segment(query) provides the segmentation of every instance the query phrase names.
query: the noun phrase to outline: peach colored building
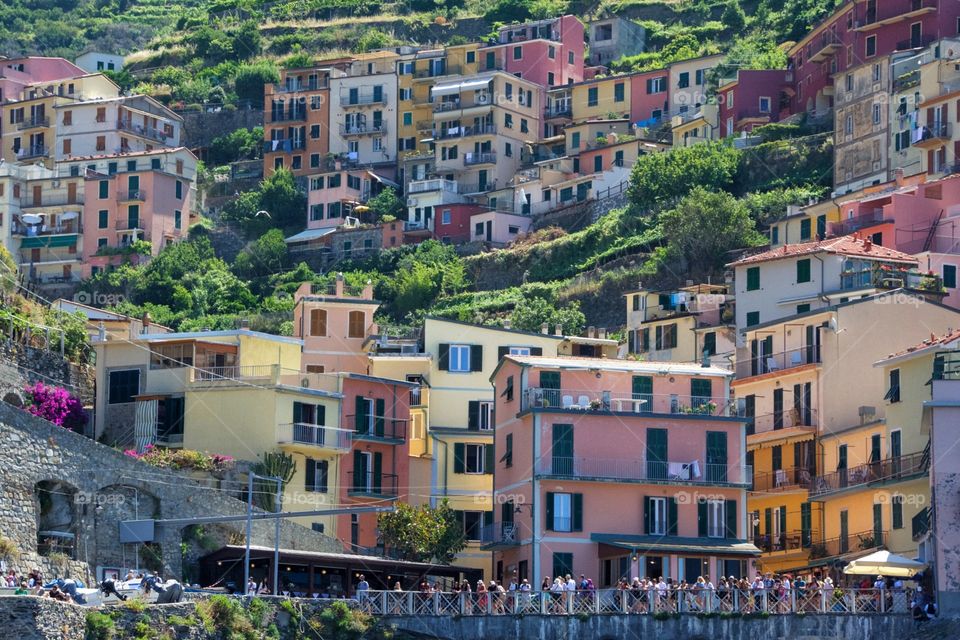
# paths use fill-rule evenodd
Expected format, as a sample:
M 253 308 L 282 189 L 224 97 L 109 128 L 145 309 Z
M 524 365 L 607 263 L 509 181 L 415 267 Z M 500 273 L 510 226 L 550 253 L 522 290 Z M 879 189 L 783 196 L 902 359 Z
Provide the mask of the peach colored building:
M 379 333 L 372 317 L 380 304 L 373 299 L 372 285 L 367 285 L 358 297 L 345 294 L 345 285 L 342 274 L 338 274 L 333 293 L 315 291 L 311 283 L 303 283 L 295 294 L 296 305 L 294 309 L 294 336 L 303 339 L 302 369 L 309 373 L 336 373 L 341 372 L 366 373 L 368 367 L 367 356 L 362 347 L 367 337 Z
M 760 551 L 747 541 L 746 493 L 751 473 L 745 465 L 746 442 L 743 420 L 728 415 L 730 370 L 665 362 L 608 361 L 563 357 L 505 356 L 493 374 L 495 413 L 494 523 L 483 532 L 487 547 L 494 551 L 495 578 L 527 579 L 538 584 L 542 575 L 588 575 L 598 587 L 614 586 L 621 577 L 644 576 L 694 580 L 701 575 L 747 575 L 747 561 Z

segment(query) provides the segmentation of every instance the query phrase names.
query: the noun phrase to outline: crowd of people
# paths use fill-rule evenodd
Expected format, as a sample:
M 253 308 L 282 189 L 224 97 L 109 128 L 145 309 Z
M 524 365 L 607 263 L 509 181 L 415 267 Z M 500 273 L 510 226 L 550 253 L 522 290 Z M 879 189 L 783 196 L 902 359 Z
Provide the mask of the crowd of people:
M 26 576 L 18 575 L 14 569 L 9 569 L 3 577 L 4 586 L 14 589 L 13 595 L 28 595 L 42 597 L 46 597 L 65 602 L 71 601 L 78 602 L 80 598 L 77 590 L 84 588 L 84 582 L 71 578 L 58 578 L 50 582 L 45 581 L 42 571 L 38 568 L 33 568 Z

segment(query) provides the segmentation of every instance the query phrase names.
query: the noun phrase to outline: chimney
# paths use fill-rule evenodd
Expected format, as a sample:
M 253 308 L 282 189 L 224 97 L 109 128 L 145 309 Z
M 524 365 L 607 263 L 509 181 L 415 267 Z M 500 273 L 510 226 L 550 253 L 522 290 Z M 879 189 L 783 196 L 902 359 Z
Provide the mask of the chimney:
M 503 328 L 506 329 L 511 329 L 511 321 L 509 318 L 505 318 L 503 322 Z
M 368 279 L 363 289 L 362 298 L 366 300 L 373 300 L 373 287 L 372 280 Z
M 549 330 L 549 324 L 545 322 L 541 324 L 541 333 L 545 335 L 549 335 L 550 331 Z
M 554 331 L 554 335 L 560 337 L 564 336 L 563 335 L 563 330 L 561 325 L 557 324 L 555 327 Z
M 249 320 L 245 318 L 244 318 L 240 320 L 240 329 L 249 329 Z
M 343 297 L 344 287 L 344 276 L 342 272 L 338 272 L 336 277 L 335 284 L 335 297 L 339 298 Z
M 594 326 L 590 326 L 587 328 L 587 332 L 586 337 L 589 338 L 595 338 L 596 336 L 596 330 Z
M 144 312 L 141 319 L 142 327 L 142 334 L 149 334 L 149 329 L 151 322 L 151 317 L 149 312 Z
M 904 184 L 904 172 L 902 167 L 895 169 L 895 182 L 897 187 L 902 187 Z
M 607 331 L 606 328 L 602 328 L 598 329 L 598 338 L 605 339 L 606 339 L 607 335 Z
M 863 245 L 864 251 L 865 251 L 869 252 L 872 248 L 872 242 L 870 238 L 866 236 L 863 240 Z

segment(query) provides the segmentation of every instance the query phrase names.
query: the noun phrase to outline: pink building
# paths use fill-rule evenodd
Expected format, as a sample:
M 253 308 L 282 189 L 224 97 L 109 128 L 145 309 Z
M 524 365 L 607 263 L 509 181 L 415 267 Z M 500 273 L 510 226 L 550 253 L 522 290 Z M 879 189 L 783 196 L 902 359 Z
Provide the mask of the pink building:
M 664 69 L 636 73 L 629 76 L 631 100 L 630 117 L 633 123 L 653 120 L 660 120 L 670 110 L 669 89 L 669 71 Z
M 378 334 L 378 328 L 373 319 L 374 314 L 379 305 L 373 298 L 373 285 L 367 284 L 358 296 L 347 294 L 342 274 L 338 274 L 333 292 L 319 291 L 309 282 L 302 283 L 295 294 L 294 323 L 293 336 L 303 340 L 302 369 L 309 373 L 332 373 L 347 372 L 360 374 L 368 372 L 367 356 L 362 347 L 367 337 Z
M 750 469 L 745 466 L 745 423 L 728 415 L 730 370 L 672 363 L 519 356 L 506 356 L 492 375 L 496 401 L 494 500 L 500 505 L 483 538 L 493 552 L 497 579 L 527 579 L 539 585 L 541 575 L 588 575 L 598 587 L 614 586 L 621 577 L 644 576 L 694 580 L 701 575 L 747 575 L 746 560 L 759 554 L 759 550 L 747 541 L 745 490 L 750 481 Z
M 790 72 L 782 70 L 739 70 L 734 81 L 723 86 L 718 91 L 718 98 L 720 137 L 736 136 L 741 132 L 751 132 L 753 128 L 779 120 L 781 114 L 789 104 L 793 90 L 790 85 Z
M 120 264 L 130 256 L 128 247 L 137 240 L 145 240 L 151 243 L 150 255 L 144 257 L 156 256 L 165 245 L 186 238 L 195 194 L 191 169 L 195 159 L 185 148 L 130 153 L 111 158 L 111 173 L 89 170 L 85 173 L 83 216 L 83 277 L 87 277 L 109 267 Z M 73 158 L 78 161 L 90 161 L 96 166 L 101 157 Z
M 420 384 L 352 373 L 341 376 L 340 391 L 342 395 L 340 425 L 352 431 L 352 452 L 340 462 L 340 503 L 346 505 L 359 505 L 384 506 L 399 499 L 406 499 L 409 488 L 409 449 L 410 391 Z M 377 513 L 343 514 L 337 518 L 337 536 L 345 545 L 349 551 L 383 553 L 373 549 L 378 545 Z
M 0 61 L 0 103 L 19 97 L 24 88 L 33 83 L 44 82 L 53 82 L 85 75 L 86 71 L 66 59 L 50 57 L 24 57 L 20 58 L 7 59 Z M 0 123 L 0 132 L 4 124 Z
M 371 222 L 364 214 L 365 209 L 358 209 L 371 198 L 380 193 L 384 187 L 393 188 L 399 192 L 400 188 L 392 179 L 394 175 L 380 175 L 366 169 L 349 169 L 344 168 L 309 176 L 307 229 L 324 229 L 335 228 L 344 223 L 345 218 L 352 217 Z
M 576 16 L 568 15 L 562 17 L 500 28 L 498 41 L 480 49 L 478 53 L 481 71 L 500 69 L 545 87 L 559 86 L 582 81 L 584 77 L 584 26 Z

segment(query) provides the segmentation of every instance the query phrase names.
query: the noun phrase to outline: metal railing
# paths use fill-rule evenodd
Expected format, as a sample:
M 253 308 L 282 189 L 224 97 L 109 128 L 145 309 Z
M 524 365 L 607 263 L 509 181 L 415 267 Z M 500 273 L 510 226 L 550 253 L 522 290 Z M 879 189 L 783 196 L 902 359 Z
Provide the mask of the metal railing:
M 495 164 L 497 161 L 497 156 L 496 152 L 468 152 L 464 154 L 464 166 L 470 166 L 482 164 Z
M 519 545 L 521 540 L 519 524 L 512 522 L 495 522 L 482 527 L 480 531 L 480 542 L 487 545 Z
M 438 178 L 424 180 L 412 181 L 408 184 L 407 193 L 410 194 L 437 191 L 446 191 L 452 193 L 460 192 L 457 181 Z
M 915 38 L 899 41 L 896 46 L 895 51 L 903 51 L 911 49 L 923 48 L 933 43 L 936 39 L 934 35 L 930 34 L 929 35 L 925 35 L 919 38 Z
M 869 530 L 832 538 L 814 541 L 810 547 L 810 561 L 834 558 L 853 552 L 861 552 L 884 546 L 885 537 L 884 532 Z
M 376 94 L 372 93 L 361 93 L 353 97 L 346 95 L 340 96 L 340 103 L 342 107 L 353 106 L 358 106 L 387 103 L 387 95 L 385 91 L 380 94 Z
M 536 473 L 540 475 L 578 479 L 593 478 L 609 480 L 671 482 L 711 485 L 749 485 L 752 473 L 752 467 L 727 464 L 702 464 L 698 461 L 673 462 L 644 460 L 640 458 L 613 458 L 545 456 L 538 459 L 535 466 Z
M 421 387 L 415 387 L 410 389 L 408 402 L 410 407 L 420 406 L 425 396 Z
M 874 268 L 848 271 L 841 273 L 841 290 L 849 290 L 873 287 L 889 289 L 902 288 L 923 291 L 933 291 L 938 292 L 942 290 L 942 278 L 935 274 L 924 273 L 914 270 L 902 270 L 883 264 L 880 268 Z
M 49 117 L 42 117 L 40 118 L 32 118 L 26 119 L 21 122 L 17 123 L 17 129 L 22 131 L 33 128 L 48 127 L 49 125 Z
M 783 411 L 751 417 L 744 416 L 748 421 L 748 433 L 763 433 L 791 427 L 816 427 L 818 423 L 816 410 L 808 407 L 792 407 Z
M 475 107 L 480 107 L 491 106 L 494 102 L 493 97 L 485 94 L 481 97 L 475 97 L 469 100 L 460 98 L 453 100 L 437 101 L 433 102 L 433 112 L 438 113 L 467 109 Z
M 295 109 L 297 110 L 285 111 L 276 110 L 270 112 L 271 118 L 271 122 L 277 122 L 298 121 L 306 119 L 307 113 L 305 109 Z
M 339 127 L 340 135 L 344 136 L 359 135 L 374 135 L 385 134 L 387 130 L 386 124 L 382 122 L 371 124 L 356 124 L 351 126 L 347 126 L 342 124 Z
M 35 201 L 33 198 L 21 200 L 21 209 L 27 209 L 76 205 L 82 205 L 84 202 L 84 193 L 77 193 L 72 197 L 67 195 L 53 196 L 43 195 L 39 201 Z
M 673 581 L 649 587 L 563 591 L 499 591 L 464 592 L 365 591 L 358 595 L 360 611 L 377 616 L 405 616 L 566 615 L 605 615 L 628 614 L 658 615 L 689 614 L 695 615 L 728 613 L 784 615 L 789 614 L 864 614 L 907 615 L 910 611 L 910 594 L 902 589 L 864 589 L 832 586 L 815 583 L 794 588 L 743 588 L 720 585 L 713 589 L 690 587 L 681 590 Z
M 365 416 L 347 415 L 348 424 L 354 427 L 352 438 L 362 440 L 375 440 L 380 441 L 401 440 L 405 438 L 407 419 L 395 418 L 370 414 Z
M 879 482 L 902 479 L 926 473 L 929 465 L 929 456 L 923 452 L 879 460 L 816 476 L 810 491 L 811 497 L 820 496 L 858 486 Z
M 572 104 L 563 104 L 561 105 L 552 105 L 545 107 L 544 112 L 545 117 L 549 118 L 568 117 L 572 116 Z
M 83 227 L 78 221 L 74 220 L 63 224 L 55 225 L 29 225 L 13 224 L 11 231 L 12 235 L 16 236 L 35 237 L 42 237 L 54 235 L 66 235 L 79 233 L 83 233 Z
M 828 228 L 832 235 L 847 235 L 862 228 L 882 223 L 888 220 L 884 216 L 884 212 L 882 208 L 877 208 L 872 211 L 858 216 L 837 222 L 829 223 Z
M 608 391 L 540 388 L 534 387 L 524 390 L 521 409 L 546 408 L 589 411 L 624 412 L 643 414 L 676 414 L 727 415 L 727 403 L 721 398 L 672 394 L 614 394 Z
M 350 485 L 348 487 L 348 496 L 363 496 L 389 498 L 398 498 L 398 476 L 394 474 L 377 474 L 369 470 L 363 471 L 349 470 Z
M 115 222 L 115 229 L 119 231 L 133 230 L 137 230 L 142 229 L 141 222 L 142 221 L 138 218 L 134 219 L 120 219 Z
M 129 120 L 120 119 L 117 123 L 118 128 L 127 131 L 134 133 L 143 137 L 147 137 L 160 142 L 166 142 L 168 138 L 172 137 L 172 133 L 168 135 L 165 131 L 152 127 L 146 127 L 142 125 L 136 124 Z
M 263 148 L 265 153 L 288 153 L 293 151 L 306 149 L 306 140 L 300 139 L 297 140 L 287 139 L 282 140 L 272 140 L 264 141 Z
M 786 531 L 778 534 L 754 536 L 752 539 L 753 544 L 758 547 L 761 551 L 767 553 L 795 551 L 805 549 L 810 547 L 812 543 L 812 533 L 809 531 Z
M 754 474 L 751 490 L 761 492 L 804 488 L 809 489 L 813 481 L 814 473 L 809 469 L 796 467 Z
M 145 201 L 147 198 L 147 191 L 143 189 L 136 189 L 118 193 L 118 201 Z
M 739 379 L 783 370 L 810 364 L 821 363 L 821 357 L 819 345 L 811 345 L 774 353 L 763 354 L 741 360 L 738 358 L 736 365 L 736 377 Z
M 496 134 L 497 128 L 495 124 L 487 124 L 440 128 L 434 131 L 434 138 L 439 140 L 468 137 L 473 136 Z
M 921 139 L 913 144 L 918 144 L 928 140 L 937 141 L 943 139 L 947 139 L 951 137 L 951 123 L 942 121 L 925 124 L 920 127 L 921 131 Z
M 931 511 L 929 507 L 925 507 L 913 517 L 911 522 L 912 538 L 915 542 L 919 540 L 930 530 L 930 521 Z
M 250 378 L 273 378 L 276 374 L 279 368 L 274 365 L 229 365 L 231 366 L 207 367 L 197 367 L 192 369 L 194 381 L 235 380 Z
M 296 83 L 287 84 L 279 83 L 272 85 L 273 93 L 295 93 L 305 91 L 310 91 L 317 90 L 329 87 L 329 82 L 327 78 L 323 78 L 316 82 Z
M 294 444 L 314 446 L 339 451 L 349 451 L 352 444 L 352 432 L 346 429 L 306 423 L 291 423 L 277 425 L 277 444 Z
M 457 65 L 444 64 L 442 69 L 438 70 L 429 65 L 427 68 L 418 69 L 412 74 L 414 78 L 418 79 L 440 77 L 452 75 L 461 75 L 461 67 Z
M 17 159 L 24 159 L 36 157 L 45 157 L 49 155 L 49 148 L 44 145 L 32 145 L 19 149 L 16 153 Z

